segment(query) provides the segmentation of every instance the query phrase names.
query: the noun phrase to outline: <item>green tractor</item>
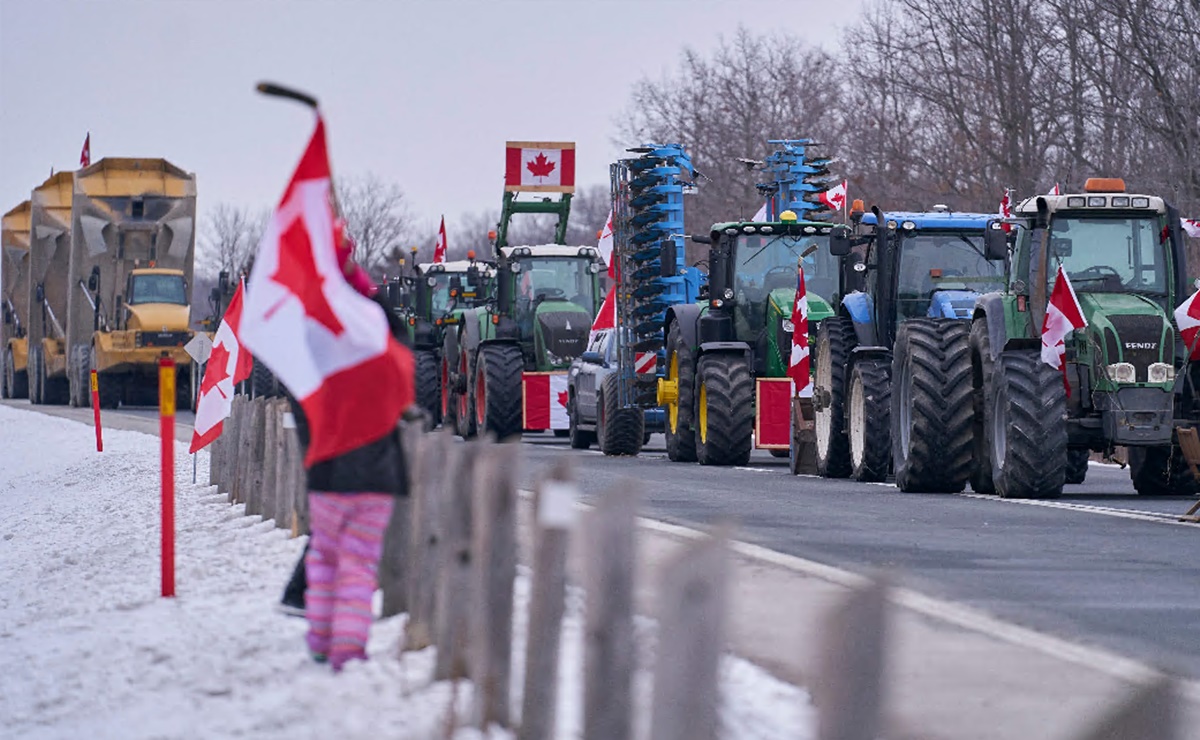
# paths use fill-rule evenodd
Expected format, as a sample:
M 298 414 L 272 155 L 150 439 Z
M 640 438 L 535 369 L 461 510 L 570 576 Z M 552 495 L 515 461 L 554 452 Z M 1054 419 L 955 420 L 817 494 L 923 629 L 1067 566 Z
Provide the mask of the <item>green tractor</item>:
M 666 437 L 668 457 L 673 461 L 718 465 L 745 465 L 754 445 L 778 456 L 788 455 L 792 385 L 787 373 L 792 343 L 792 312 L 797 290 L 797 263 L 802 261 L 806 280 L 810 328 L 833 313 L 826 299 L 837 286 L 838 261 L 827 248 L 832 223 L 798 220 L 792 211 L 783 211 L 776 222 L 729 222 L 714 225 L 709 236 L 693 236 L 693 241 L 709 245 L 709 294 L 705 303 L 671 306 L 667 316 L 666 377 L 659 380 L 659 402 L 666 410 Z
M 565 437 L 570 426 L 567 411 L 567 370 L 574 359 L 585 351 L 591 326 L 603 299 L 598 278 L 605 265 L 596 247 L 565 245 L 571 194 L 566 193 L 558 200 L 518 201 L 513 192 L 506 192 L 495 242 L 495 292 L 487 304 L 465 311 L 455 330 L 445 332 L 442 354 L 442 390 L 448 421 L 464 439 L 487 431 L 504 440 L 526 432 L 551 430 Z M 555 244 L 507 246 L 507 229 L 514 213 L 551 213 L 558 216 Z
M 1172 319 L 1172 311 L 1187 293 L 1184 241 L 1178 212 L 1159 197 L 1126 193 L 1122 179 L 1091 178 L 1079 194 L 1036 196 L 1015 207 L 1011 233 L 995 222 L 985 233 L 985 251 L 990 259 L 1006 261 L 1006 291 L 981 296 L 977 303 L 970 334 L 976 471 L 971 481 L 974 490 L 1018 498 L 1059 497 L 1065 481 L 1086 467 L 1089 450 L 1112 455 L 1117 446 L 1127 447 L 1133 484 L 1140 494 L 1195 494 L 1198 484 L 1185 465 L 1175 433 L 1176 426 L 1194 426 L 1200 419 L 1197 363 L 1190 363 Z M 1063 371 L 1042 360 L 1041 331 L 1059 266 L 1070 279 L 1087 325 L 1065 337 Z

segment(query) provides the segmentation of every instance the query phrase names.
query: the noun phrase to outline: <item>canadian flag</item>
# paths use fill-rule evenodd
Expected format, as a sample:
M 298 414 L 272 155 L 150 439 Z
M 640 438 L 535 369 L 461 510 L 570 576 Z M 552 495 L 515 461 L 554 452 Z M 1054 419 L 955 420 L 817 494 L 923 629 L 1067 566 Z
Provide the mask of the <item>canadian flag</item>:
M 615 318 L 615 294 L 616 286 L 612 285 L 609 289 L 600 309 L 595 318 L 590 331 L 591 336 L 597 331 L 615 328 L 616 323 Z
M 568 375 L 564 372 L 559 373 L 523 373 L 524 425 L 526 429 L 569 429 L 569 417 L 567 412 L 568 392 Z
M 305 466 L 327 460 L 393 433 L 400 415 L 414 401 L 414 363 L 412 354 L 391 337 L 387 319 L 379 305 L 358 293 L 347 281 L 335 252 L 330 173 L 324 124 L 318 115 L 316 129 L 262 239 L 249 280 L 240 332 L 243 344 L 278 377 L 301 406 L 309 422 L 310 439 Z
M 1047 194 L 1056 196 L 1061 195 L 1061 189 L 1059 183 L 1055 183 L 1053 187 Z
M 1193 219 L 1181 218 L 1181 225 L 1186 234 L 1191 237 L 1200 238 L 1200 219 Z
M 607 265 L 608 276 L 615 279 L 615 261 L 613 258 L 614 243 L 613 238 L 613 212 L 610 210 L 605 224 L 601 232 L 598 239 L 597 249 Z
M 447 245 L 446 228 L 445 230 L 444 216 L 442 216 L 434 252 L 433 259 L 433 263 L 444 263 L 446 258 Z
M 1041 354 L 1042 360 L 1052 367 L 1063 370 L 1064 386 L 1069 394 L 1064 358 L 1065 350 L 1065 340 L 1073 331 L 1086 327 L 1087 323 L 1073 288 L 1065 271 L 1059 264 L 1051 297 L 1048 303 L 1043 323 L 1041 338 L 1042 343 Z
M 505 185 L 507 190 L 513 191 L 526 190 L 530 191 L 573 192 L 575 183 L 575 144 L 571 142 L 506 142 L 506 168 Z
M 847 182 L 845 179 L 841 184 L 821 193 L 819 197 L 820 201 L 824 203 L 834 210 L 842 210 L 845 206 L 847 194 Z
M 1006 189 L 1000 201 L 998 212 L 1000 217 L 1005 219 L 1010 218 L 1012 214 L 1011 209 L 1010 191 Z M 1009 233 L 1011 229 L 1011 224 L 1007 223 L 1000 224 L 1005 232 Z
M 194 422 L 194 432 L 189 452 L 194 453 L 212 442 L 221 434 L 224 419 L 230 415 L 235 386 L 250 376 L 252 369 L 252 358 L 249 352 L 244 350 L 239 340 L 239 326 L 242 312 L 243 294 L 243 284 L 239 284 L 231 299 L 215 335 L 215 340 L 200 387 Z
M 90 165 L 90 131 L 85 136 L 85 141 L 82 148 L 80 158 L 80 167 L 82 168 Z
M 1189 360 L 1200 359 L 1200 342 L 1197 341 L 1197 337 L 1200 333 L 1200 291 L 1193 294 L 1174 310 L 1174 316 L 1182 338 L 1189 351 Z
M 791 320 L 793 326 L 790 359 L 787 374 L 793 380 L 797 396 L 810 397 L 812 393 L 810 362 L 808 315 L 808 308 L 804 275 L 802 266 L 797 267 L 798 283 Z
M 754 215 L 751 220 L 755 222 L 763 222 L 768 220 L 768 203 L 766 201 Z

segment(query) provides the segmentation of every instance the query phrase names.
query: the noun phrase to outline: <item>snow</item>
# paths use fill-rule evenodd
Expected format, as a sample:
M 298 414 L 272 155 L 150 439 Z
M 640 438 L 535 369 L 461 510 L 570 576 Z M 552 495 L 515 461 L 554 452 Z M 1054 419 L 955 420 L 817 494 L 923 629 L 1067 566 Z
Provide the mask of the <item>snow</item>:
M 282 616 L 273 609 L 304 542 L 231 504 L 211 486 L 190 484 L 191 466 L 185 440 L 176 444 L 176 599 L 160 599 L 158 439 L 138 433 L 106 429 L 104 453 L 96 453 L 91 425 L 0 405 L 0 671 L 0 737 L 49 738 L 337 737 L 468 738 L 513 736 L 494 728 L 488 735 L 461 727 L 472 697 L 470 683 L 431 682 L 434 649 L 402 654 L 403 616 L 375 622 L 368 650 L 371 661 L 350 663 L 340 676 L 309 660 L 303 646 L 304 620 Z M 730 655 L 722 664 L 724 738 L 811 738 L 813 717 L 807 694 Z M 582 721 L 582 592 L 571 590 L 564 626 L 558 712 L 559 737 L 578 737 Z M 524 570 L 516 584 L 513 714 L 519 709 L 528 577 Z M 635 680 L 640 736 L 646 735 L 652 678 L 648 664 Z M 654 621 L 638 618 L 639 655 L 653 655 Z M 207 470 L 207 453 L 199 453 L 200 480 Z

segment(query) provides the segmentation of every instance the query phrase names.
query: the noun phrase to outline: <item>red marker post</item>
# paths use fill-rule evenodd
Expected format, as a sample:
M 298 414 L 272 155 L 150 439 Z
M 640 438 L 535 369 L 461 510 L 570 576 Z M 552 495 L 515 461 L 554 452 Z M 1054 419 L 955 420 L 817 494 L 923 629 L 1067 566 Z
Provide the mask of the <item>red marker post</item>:
M 103 452 L 101 419 L 98 389 L 98 375 L 96 370 L 90 370 L 90 384 L 92 400 L 92 405 L 94 412 L 94 422 L 96 438 L 96 447 L 98 452 Z
M 162 522 L 162 597 L 174 597 L 174 434 L 176 386 L 175 381 L 175 363 L 170 357 L 163 357 L 159 363 L 159 396 L 161 451 L 161 500 Z

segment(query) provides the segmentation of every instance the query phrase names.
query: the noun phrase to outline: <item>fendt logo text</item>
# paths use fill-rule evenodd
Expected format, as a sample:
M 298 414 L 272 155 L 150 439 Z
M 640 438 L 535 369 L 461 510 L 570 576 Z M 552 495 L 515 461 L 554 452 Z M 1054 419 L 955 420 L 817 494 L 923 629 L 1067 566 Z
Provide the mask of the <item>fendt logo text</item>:
M 1151 350 L 1156 349 L 1157 343 L 1153 342 L 1125 342 L 1125 349 L 1132 350 Z

